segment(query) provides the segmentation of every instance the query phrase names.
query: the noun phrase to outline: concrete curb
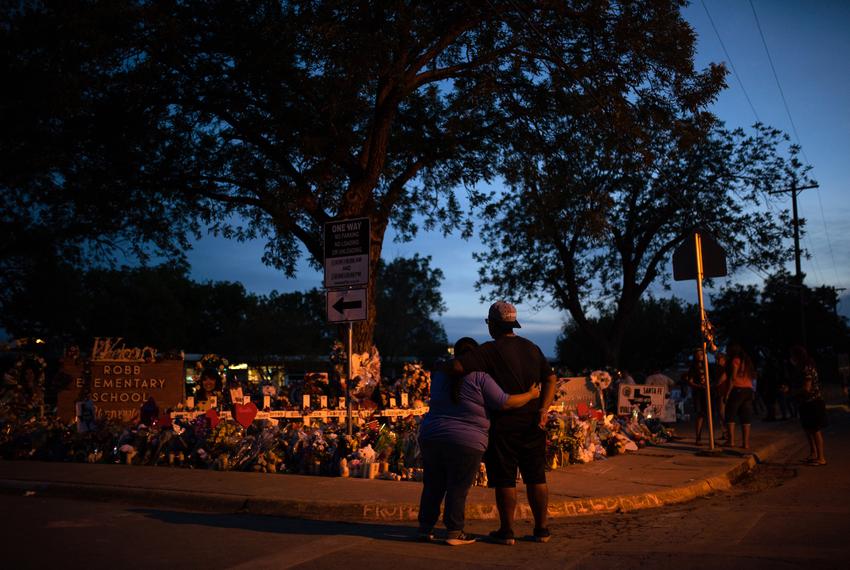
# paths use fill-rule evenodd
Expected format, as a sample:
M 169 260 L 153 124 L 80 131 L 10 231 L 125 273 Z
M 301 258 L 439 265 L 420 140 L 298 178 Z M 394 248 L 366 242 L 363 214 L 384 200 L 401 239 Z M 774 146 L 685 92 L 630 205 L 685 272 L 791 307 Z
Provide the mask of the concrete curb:
M 385 502 L 378 500 L 372 502 L 264 499 L 251 496 L 131 487 L 0 479 L 0 492 L 7 494 L 32 494 L 40 496 L 98 501 L 123 501 L 137 505 L 177 508 L 217 512 L 244 513 L 305 519 L 356 522 L 385 522 L 416 521 L 418 513 L 418 504 Z M 550 502 L 550 517 L 562 518 L 605 513 L 624 512 L 684 502 L 715 492 L 729 489 L 735 481 L 757 464 L 756 458 L 750 456 L 725 473 L 683 486 L 650 493 L 598 497 Z M 467 505 L 466 517 L 470 520 L 497 520 L 498 514 L 494 503 L 473 503 Z M 521 519 L 531 517 L 530 506 L 520 502 L 517 514 Z

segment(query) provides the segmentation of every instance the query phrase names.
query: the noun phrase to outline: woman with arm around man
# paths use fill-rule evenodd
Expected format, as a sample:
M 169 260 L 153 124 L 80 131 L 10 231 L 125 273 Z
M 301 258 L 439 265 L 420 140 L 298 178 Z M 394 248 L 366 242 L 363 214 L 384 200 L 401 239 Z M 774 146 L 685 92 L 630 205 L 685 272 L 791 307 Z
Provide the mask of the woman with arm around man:
M 447 530 L 446 543 L 453 546 L 473 543 L 474 539 L 464 533 L 464 513 L 467 494 L 478 472 L 483 454 L 488 445 L 489 411 L 521 407 L 540 395 L 540 385 L 535 385 L 523 394 L 507 395 L 488 374 L 481 372 L 474 372 L 455 378 L 438 371 L 432 378 L 430 408 L 420 427 L 419 440 L 424 466 L 423 486 L 419 512 L 419 539 L 425 541 L 434 540 L 433 529 L 439 517 L 441 503 L 445 502 L 443 519 Z M 472 338 L 461 338 L 455 345 L 456 356 L 478 345 Z

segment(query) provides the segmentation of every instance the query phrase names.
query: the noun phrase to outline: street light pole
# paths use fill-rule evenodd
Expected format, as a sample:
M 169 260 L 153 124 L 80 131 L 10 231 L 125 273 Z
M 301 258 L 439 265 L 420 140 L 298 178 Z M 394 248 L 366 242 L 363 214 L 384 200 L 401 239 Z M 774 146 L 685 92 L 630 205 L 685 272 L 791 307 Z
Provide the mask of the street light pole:
M 801 254 L 800 241 L 799 222 L 797 200 L 797 195 L 798 191 L 795 184 L 791 189 L 793 218 L 795 258 L 795 276 L 799 294 L 800 302 L 800 320 L 801 342 L 804 347 L 807 343 L 805 311 L 805 297 L 803 287 L 803 278 L 801 268 Z

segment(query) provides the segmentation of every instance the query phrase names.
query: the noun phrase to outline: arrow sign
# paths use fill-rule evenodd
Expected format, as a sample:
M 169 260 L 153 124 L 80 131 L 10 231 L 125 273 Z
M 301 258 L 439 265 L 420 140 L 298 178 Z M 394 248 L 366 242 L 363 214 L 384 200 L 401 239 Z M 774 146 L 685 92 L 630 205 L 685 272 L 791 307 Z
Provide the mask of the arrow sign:
M 333 306 L 334 309 L 341 314 L 345 314 L 346 311 L 350 309 L 359 309 L 362 307 L 362 303 L 360 300 L 352 301 L 346 301 L 344 297 L 341 297 Z
M 327 309 L 327 318 L 329 322 L 349 322 L 367 320 L 366 288 L 357 289 L 330 291 L 326 291 Z

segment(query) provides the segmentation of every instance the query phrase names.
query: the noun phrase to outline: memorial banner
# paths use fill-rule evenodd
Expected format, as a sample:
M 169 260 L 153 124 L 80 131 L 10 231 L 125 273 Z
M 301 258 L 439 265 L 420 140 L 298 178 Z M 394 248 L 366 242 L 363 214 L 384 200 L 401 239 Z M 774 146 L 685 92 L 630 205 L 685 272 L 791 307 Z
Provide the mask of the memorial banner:
M 565 410 L 576 410 L 579 404 L 584 404 L 590 407 L 594 407 L 601 408 L 601 404 L 599 392 L 594 384 L 586 377 L 568 377 L 558 379 L 552 409 Z
M 647 417 L 661 417 L 665 409 L 666 393 L 667 389 L 666 386 L 649 385 L 621 385 L 619 390 L 617 411 L 619 415 L 629 415 L 636 411 L 637 413 Z

